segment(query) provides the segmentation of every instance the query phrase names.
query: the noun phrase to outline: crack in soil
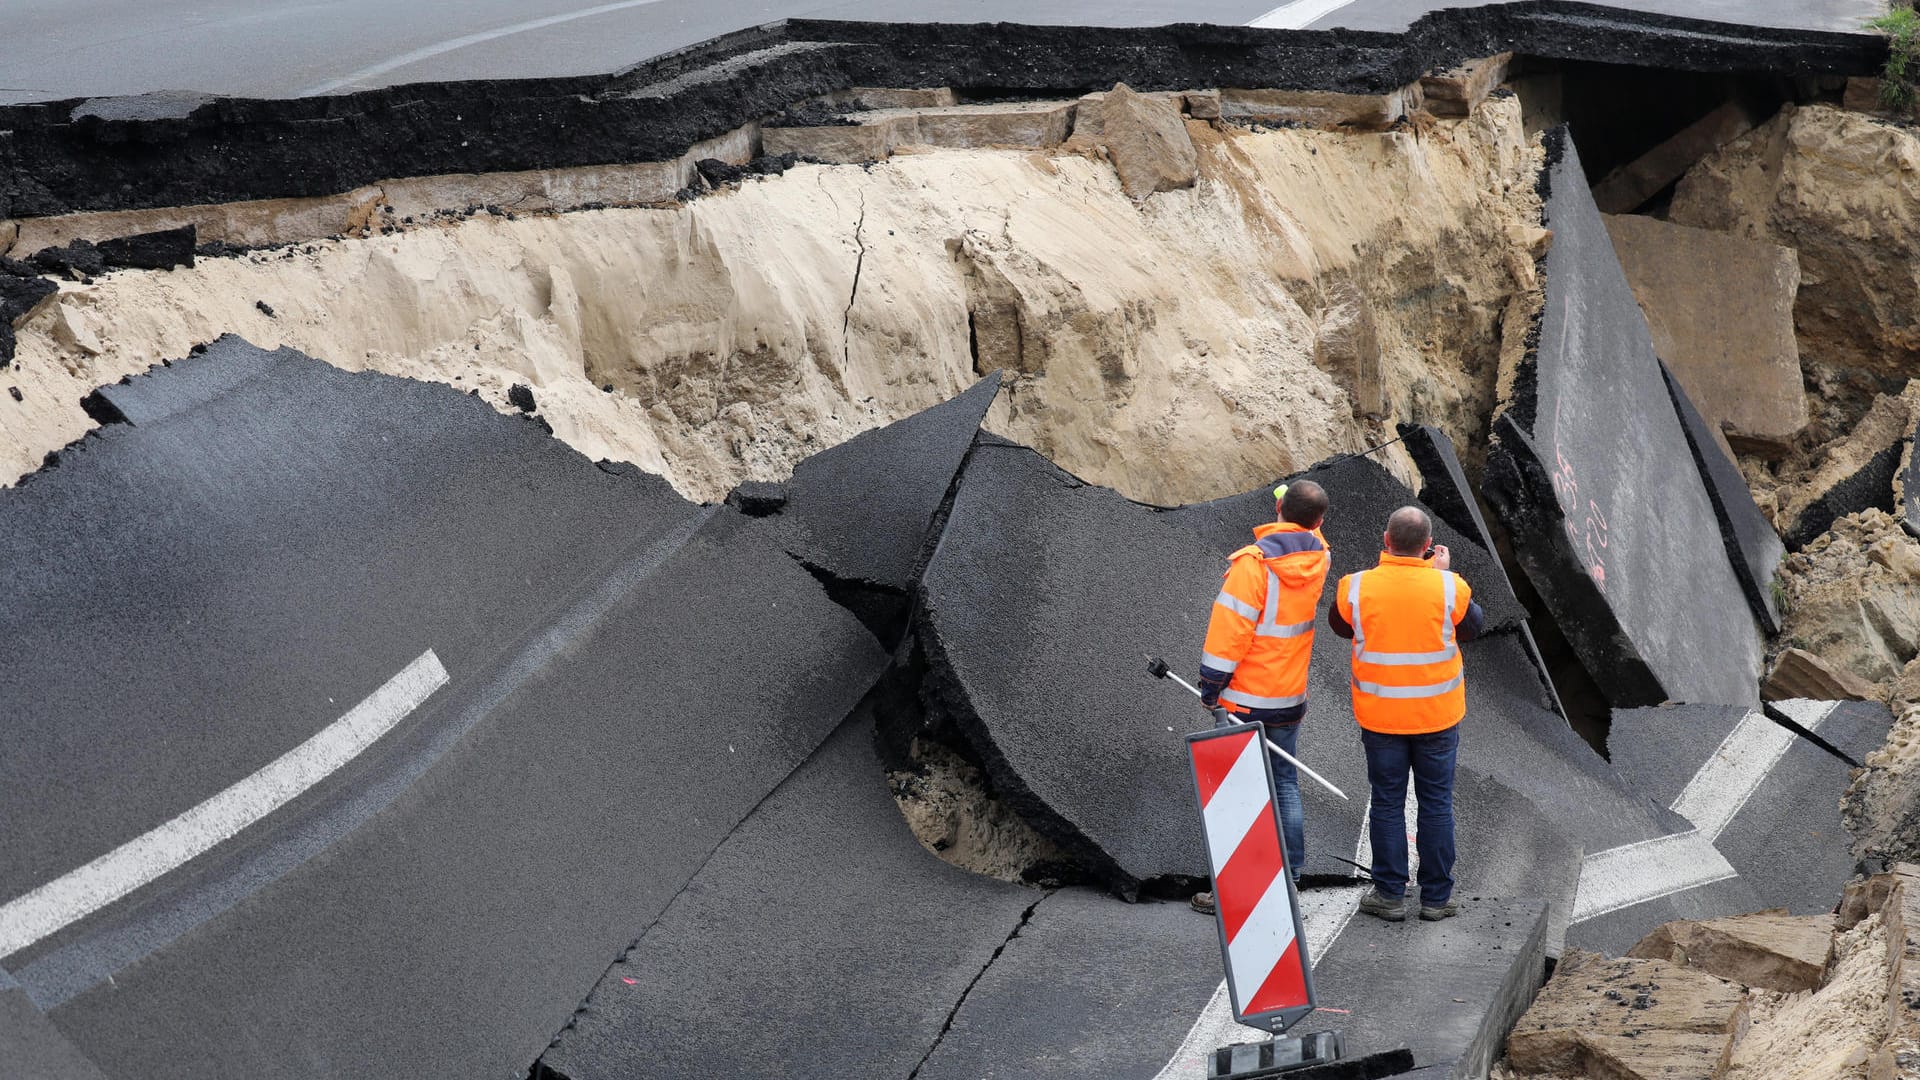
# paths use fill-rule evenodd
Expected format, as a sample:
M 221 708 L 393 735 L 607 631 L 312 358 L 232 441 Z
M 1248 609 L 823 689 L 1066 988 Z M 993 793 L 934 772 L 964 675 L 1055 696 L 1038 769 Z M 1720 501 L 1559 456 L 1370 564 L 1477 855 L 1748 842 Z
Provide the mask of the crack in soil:
M 866 251 L 863 235 L 865 213 L 864 196 L 864 189 L 861 189 L 859 206 L 854 239 L 857 246 L 856 263 L 848 302 L 843 312 L 843 365 L 850 365 L 850 337 L 849 333 L 851 312 L 856 302 Z

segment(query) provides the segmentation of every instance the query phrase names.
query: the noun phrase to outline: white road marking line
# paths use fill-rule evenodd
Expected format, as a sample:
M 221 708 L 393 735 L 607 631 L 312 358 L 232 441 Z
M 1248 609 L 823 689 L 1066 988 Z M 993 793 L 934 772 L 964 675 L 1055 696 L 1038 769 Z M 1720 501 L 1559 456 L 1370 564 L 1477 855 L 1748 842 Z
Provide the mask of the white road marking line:
M 359 755 L 448 681 L 448 674 L 431 648 L 335 722 L 249 776 L 167 822 L 76 869 L 21 896 L 0 907 L 0 959 L 7 956 L 92 913 L 178 867 L 271 813 Z
M 1624 908 L 1738 876 L 1714 843 L 1800 736 L 1755 710 L 1741 718 L 1670 806 L 1697 827 L 1693 830 L 1597 852 L 1584 858 L 1571 922 L 1576 923 Z M 1811 732 L 1834 710 L 1835 703 L 1793 702 L 1792 718 Z
M 1252 27 L 1286 29 L 1302 29 L 1321 18 L 1352 4 L 1356 0 L 1294 0 L 1271 10 L 1246 24 Z
M 1584 857 L 1571 922 L 1577 923 L 1624 908 L 1737 876 L 1737 872 L 1705 836 L 1694 830 L 1616 847 Z
M 1756 710 L 1743 715 L 1690 781 L 1670 808 L 1690 820 L 1709 841 L 1716 840 L 1772 769 L 1798 739 L 1798 735 Z
M 299 96 L 316 96 L 332 93 L 364 80 L 379 76 L 417 62 L 491 40 L 622 10 L 657 3 L 662 0 L 624 0 L 581 10 L 523 22 L 487 31 L 466 35 L 408 52 L 300 92 Z
M 1232 1043 L 1269 1039 L 1272 1033 L 1240 1024 L 1234 1018 L 1228 983 L 1223 980 L 1201 1011 L 1189 1031 L 1166 1065 L 1156 1075 L 1155 1080 L 1203 1080 L 1208 1075 L 1207 1058 L 1214 1050 Z M 1297 893 L 1310 966 L 1314 967 L 1356 914 L 1359 901 L 1370 886 L 1364 884 L 1330 889 L 1318 889 Z M 1366 863 L 1365 853 L 1370 850 L 1366 825 L 1363 820 L 1354 861 Z

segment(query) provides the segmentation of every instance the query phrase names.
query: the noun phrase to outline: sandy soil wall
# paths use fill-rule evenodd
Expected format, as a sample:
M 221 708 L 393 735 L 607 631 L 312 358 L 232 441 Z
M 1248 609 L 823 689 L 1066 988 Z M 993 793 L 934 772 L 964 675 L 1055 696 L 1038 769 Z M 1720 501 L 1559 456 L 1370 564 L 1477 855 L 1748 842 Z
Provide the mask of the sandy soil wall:
M 1521 226 L 1537 219 L 1531 180 L 1536 160 L 1512 97 L 1492 100 L 1470 119 L 1375 135 L 1188 125 L 1200 151 L 1200 182 L 1135 204 L 1098 152 L 930 151 L 871 166 L 805 166 L 671 209 L 618 209 L 512 219 L 485 214 L 378 235 L 201 261 L 193 270 L 121 273 L 70 284 L 22 323 L 16 365 L 0 376 L 23 400 L 0 399 L 0 477 L 11 481 L 90 426 L 77 403 L 88 390 L 231 331 L 269 347 L 286 344 L 349 369 L 370 368 L 474 388 L 504 409 L 507 386 L 527 382 L 556 434 L 582 451 L 663 473 L 686 495 L 715 500 L 740 479 L 782 479 L 800 457 L 948 397 L 996 366 L 1013 376 L 988 426 L 1039 448 L 1076 473 L 1144 500 L 1173 503 L 1239 491 L 1379 436 L 1393 419 L 1430 420 L 1473 442 L 1481 437 L 1509 303 L 1533 278 Z

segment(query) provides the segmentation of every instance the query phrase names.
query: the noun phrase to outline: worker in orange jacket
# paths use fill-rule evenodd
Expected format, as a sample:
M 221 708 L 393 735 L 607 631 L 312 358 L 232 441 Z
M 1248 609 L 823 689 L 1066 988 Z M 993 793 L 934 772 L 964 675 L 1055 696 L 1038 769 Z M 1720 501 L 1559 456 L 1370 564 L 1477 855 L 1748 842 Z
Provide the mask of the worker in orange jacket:
M 1198 683 L 1205 705 L 1234 714 L 1234 720 L 1261 722 L 1268 739 L 1291 754 L 1296 750 L 1299 727 L 1306 709 L 1314 624 L 1322 589 L 1331 564 L 1329 548 L 1320 530 L 1329 500 L 1320 484 L 1302 479 L 1275 491 L 1277 520 L 1254 528 L 1255 542 L 1232 553 L 1223 585 L 1211 610 Z M 1272 754 L 1278 805 L 1288 864 L 1296 881 L 1306 858 L 1303 814 L 1295 766 Z
M 1458 646 L 1479 635 L 1485 619 L 1466 582 L 1450 571 L 1450 551 L 1432 543 L 1432 524 L 1425 511 L 1408 505 L 1390 515 L 1378 566 L 1340 578 L 1327 621 L 1336 634 L 1352 640 L 1351 696 L 1366 755 L 1371 797 L 1369 823 L 1374 887 L 1360 903 L 1360 910 L 1394 922 L 1405 919 L 1409 872 L 1405 812 L 1406 791 L 1410 771 L 1418 805 L 1417 842 L 1421 919 L 1435 921 L 1456 915 L 1461 906 L 1452 899 L 1455 852 L 1452 792 L 1459 740 L 1458 726 L 1465 713 L 1464 670 Z

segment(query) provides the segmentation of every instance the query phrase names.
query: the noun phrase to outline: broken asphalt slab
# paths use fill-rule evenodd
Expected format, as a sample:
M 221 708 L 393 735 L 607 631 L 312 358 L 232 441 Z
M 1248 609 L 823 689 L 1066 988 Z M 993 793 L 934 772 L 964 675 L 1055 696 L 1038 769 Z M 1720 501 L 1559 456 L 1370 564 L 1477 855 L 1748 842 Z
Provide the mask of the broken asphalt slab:
M 1046 1077 L 1153 1075 L 1219 982 L 1219 952 L 1212 921 L 1179 904 L 1133 906 L 1089 890 L 1041 891 L 1000 882 L 947 865 L 915 840 L 892 797 L 874 747 L 872 718 L 856 714 L 733 833 L 675 901 L 607 973 L 540 1063 L 536 1076 L 580 1080 L 646 1075 L 664 1080 L 730 1075 Z
M 1178 687 L 1148 685 L 1143 656 L 1165 654 L 1192 666 L 1226 555 L 1273 513 L 1269 491 L 1172 511 L 1146 507 L 1074 479 L 1029 450 L 984 438 L 969 461 L 936 553 L 922 580 L 917 636 L 930 660 L 924 692 L 930 710 L 954 719 L 986 764 L 996 789 L 1025 817 L 1122 892 L 1161 877 L 1202 878 L 1206 872 L 1181 734 L 1209 721 Z M 1636 793 L 1551 710 L 1540 675 L 1513 633 L 1496 633 L 1465 646 L 1469 712 L 1463 732 L 1462 767 L 1487 778 L 1489 806 L 1510 806 L 1525 828 L 1484 809 L 1461 809 L 1461 878 L 1475 888 L 1525 886 L 1557 902 L 1556 931 L 1571 904 L 1568 860 L 1579 853 L 1657 837 L 1685 824 Z M 1348 710 L 1349 646 L 1325 630 L 1317 633 L 1310 685 L 1314 696 L 1299 739 L 1300 757 L 1352 796 L 1347 802 L 1304 782 L 1309 875 L 1350 879 L 1366 814 L 1367 787 L 1358 731 Z M 1413 497 L 1370 462 L 1349 461 L 1317 474 L 1333 495 L 1337 515 L 1328 522 L 1336 574 L 1374 562 L 1380 521 Z M 1442 526 L 1466 563 L 1478 549 Z M 1496 620 L 1501 609 L 1498 589 L 1488 589 Z
M 1617 706 L 1644 705 L 1674 699 L 1744 703 L 1756 700 L 1762 640 L 1722 541 L 1719 524 L 1676 412 L 1667 408 L 1628 408 L 1628 402 L 1666 402 L 1667 393 L 1644 321 L 1587 187 L 1573 142 L 1562 127 L 1547 136 L 1548 163 L 1541 176 L 1547 226 L 1555 235 L 1545 260 L 1545 302 L 1535 355 L 1522 366 L 1509 407 L 1496 422 L 1485 492 L 1512 539 L 1517 561 L 1558 620 L 1581 663 Z
M 0 218 L 337 194 L 392 178 L 673 160 L 693 147 L 809 98 L 861 87 L 944 87 L 1069 97 L 1126 82 L 1141 92 L 1231 86 L 1386 94 L 1417 82 L 1423 75 L 1503 52 L 1711 72 L 1738 71 L 1792 76 L 1877 74 L 1887 47 L 1879 36 L 1748 27 L 1574 3 L 1516 3 L 1428 13 L 1402 34 L 1189 25 L 1131 28 L 876 23 L 794 19 L 736 32 L 607 75 L 523 80 L 475 80 L 276 100 L 220 99 L 177 94 L 40 103 L 0 108 L 0 129 L 9 130 L 9 174 L 0 181 Z
M 66 1037 L 113 1076 L 502 1075 L 526 1069 L 624 945 L 664 907 L 740 820 L 832 731 L 886 664 L 872 637 L 750 518 L 691 506 L 636 469 L 596 467 L 529 424 L 443 387 L 289 361 L 202 404 L 147 424 L 106 427 L 0 500 L 0 513 L 67 538 L 9 551 L 4 618 L 39 620 L 33 639 L 77 654 L 36 664 L 36 681 L 0 680 L 8 715 L 27 717 L 21 767 L 73 778 L 72 808 L 42 784 L 26 786 L 64 819 L 26 830 L 47 849 L 8 864 L 10 898 L 225 790 L 339 716 L 408 659 L 443 662 L 445 678 L 386 736 L 300 798 L 128 897 L 8 957 L 8 967 Z
M 1674 375 L 1663 362 L 1660 371 L 1686 436 L 1693 459 L 1713 507 L 1728 559 L 1762 631 L 1772 636 L 1780 631 L 1781 617 L 1773 593 L 1774 575 L 1786 550 L 1774 528 L 1755 503 L 1741 471 L 1712 438 L 1712 431 Z
M 1346 1056 L 1352 1058 L 1404 1046 L 1413 1051 L 1417 1075 L 1483 1076 L 1502 1051 L 1507 1034 L 1531 1002 L 1544 974 L 1548 917 L 1545 902 L 1529 899 L 1501 899 L 1463 893 L 1463 913 L 1435 924 L 1413 918 L 1396 924 L 1368 916 L 1355 916 L 1314 967 L 1320 1009 L 1301 1025 L 1302 1030 L 1337 1030 Z
M 894 643 L 903 627 L 915 574 L 928 547 L 931 529 L 1000 386 L 997 372 L 950 401 L 861 435 L 803 460 L 795 468 L 780 515 L 783 546 L 810 568 L 822 574 L 831 594 L 855 610 L 884 643 Z
M 945 1034 L 916 1074 L 919 1080 L 973 1080 L 986 1076 L 1068 1080 L 1083 1077 L 1154 1079 L 1222 981 L 1216 921 L 1183 903 L 1129 904 L 1087 889 L 1064 889 L 1048 894 L 967 994 Z
M 1850 765 L 1813 741 L 1768 718 L 1759 707 L 1676 705 L 1615 711 L 1609 741 L 1612 761 L 1646 795 L 1688 818 L 1749 884 L 1763 907 L 1783 907 L 1799 915 L 1830 911 L 1835 889 L 1854 871 L 1851 839 L 1843 825 L 1838 804 L 1849 783 Z M 1804 727 L 1818 735 L 1837 706 L 1833 703 L 1787 702 L 1780 708 Z M 1883 737 L 1892 717 L 1881 707 Z

